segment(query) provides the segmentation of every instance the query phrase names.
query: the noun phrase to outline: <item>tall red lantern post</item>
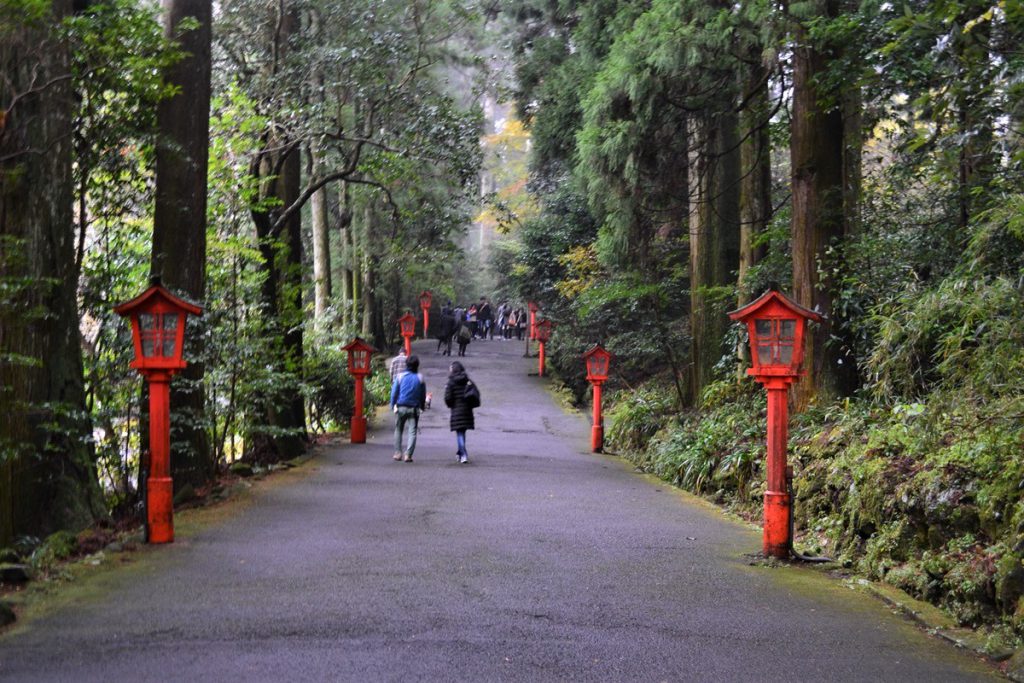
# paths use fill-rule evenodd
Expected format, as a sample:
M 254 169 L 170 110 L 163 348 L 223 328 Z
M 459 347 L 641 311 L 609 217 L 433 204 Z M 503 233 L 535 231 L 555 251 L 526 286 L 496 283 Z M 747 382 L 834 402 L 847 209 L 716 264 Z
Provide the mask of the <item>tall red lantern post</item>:
M 342 348 L 348 352 L 348 370 L 355 380 L 354 413 L 351 419 L 350 438 L 351 443 L 365 443 L 367 421 L 363 413 L 364 393 L 364 380 L 371 372 L 370 358 L 376 350 L 357 336 L 353 341 Z
M 411 355 L 411 339 L 415 333 L 416 318 L 412 314 L 408 312 L 401 316 L 398 320 L 400 327 L 400 333 L 404 340 L 406 355 Z
M 536 315 L 540 308 L 538 304 L 533 301 L 529 301 L 527 305 L 529 312 L 529 321 L 528 340 L 536 339 Z
M 419 304 L 423 314 L 423 338 L 425 339 L 429 337 L 429 312 L 432 302 L 432 293 L 428 290 L 424 290 L 419 297 Z
M 821 322 L 822 318 L 819 314 L 801 306 L 777 291 L 769 291 L 754 301 L 728 315 L 732 320 L 746 323 L 751 347 L 752 367 L 746 372 L 766 388 L 768 394 L 767 485 L 764 499 L 763 548 L 765 555 L 780 558 L 788 557 L 792 547 L 790 528 L 791 502 L 787 484 L 788 388 L 802 375 L 801 368 L 804 352 L 804 340 L 807 321 Z
M 146 487 L 147 503 L 146 507 L 147 541 L 153 544 L 168 543 L 174 541 L 173 520 L 173 483 L 170 475 L 169 396 L 169 384 L 173 375 L 188 364 L 182 359 L 186 317 L 190 315 L 202 315 L 202 308 L 173 295 L 154 278 L 149 289 L 137 297 L 113 308 L 119 315 L 131 318 L 135 359 L 130 365 L 145 377 L 149 385 L 150 423 L 150 464 Z
M 539 344 L 538 376 L 543 377 L 545 370 L 545 343 L 549 341 L 552 329 L 552 325 L 551 321 L 546 319 L 537 322 L 536 329 L 536 337 Z
M 593 385 L 593 406 L 592 451 L 596 453 L 603 452 L 603 420 L 601 404 L 602 392 L 602 386 L 608 377 L 611 354 L 599 344 L 597 344 L 585 353 L 583 357 L 586 363 L 587 373 L 586 379 Z

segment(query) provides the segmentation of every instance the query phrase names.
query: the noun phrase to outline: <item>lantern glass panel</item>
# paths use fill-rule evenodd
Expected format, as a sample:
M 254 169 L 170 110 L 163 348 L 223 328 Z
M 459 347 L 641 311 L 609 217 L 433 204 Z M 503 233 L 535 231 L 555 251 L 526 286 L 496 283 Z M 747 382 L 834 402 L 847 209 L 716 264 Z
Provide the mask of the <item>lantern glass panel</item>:
M 768 365 L 772 363 L 772 345 L 768 344 L 760 344 L 757 346 L 758 360 L 759 365 Z
M 770 337 L 772 333 L 772 321 L 768 319 L 755 320 L 755 334 L 758 339 L 766 339 Z
M 166 313 L 162 315 L 162 355 L 165 357 L 172 357 L 176 356 L 175 349 L 177 328 L 179 315 L 176 313 Z
M 367 365 L 367 358 L 368 354 L 364 351 L 353 351 L 353 368 L 358 371 L 366 369 Z
M 142 313 L 138 315 L 138 324 L 142 349 L 142 353 L 144 357 L 153 357 L 156 352 L 157 330 L 156 331 L 157 317 L 155 314 L 147 313 Z
M 793 355 L 793 345 L 780 344 L 778 348 L 779 354 L 779 363 L 785 365 L 789 365 L 792 363 Z
M 783 340 L 792 340 L 795 338 L 796 328 L 796 320 L 790 319 L 784 319 L 780 321 L 779 337 Z

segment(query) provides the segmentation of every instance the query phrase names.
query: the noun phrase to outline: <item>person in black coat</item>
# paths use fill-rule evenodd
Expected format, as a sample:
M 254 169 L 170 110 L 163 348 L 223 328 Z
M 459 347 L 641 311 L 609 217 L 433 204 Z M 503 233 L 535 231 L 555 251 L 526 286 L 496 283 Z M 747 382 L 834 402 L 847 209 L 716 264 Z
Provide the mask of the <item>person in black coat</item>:
M 456 328 L 455 312 L 452 308 L 449 300 L 441 310 L 441 321 L 438 339 L 437 353 L 441 351 L 443 355 L 451 355 L 452 338 L 455 334 Z M 442 346 L 445 350 L 442 352 Z
M 465 464 L 469 461 L 465 443 L 466 431 L 475 428 L 473 408 L 465 397 L 467 385 L 470 381 L 463 365 L 455 360 L 451 365 L 444 396 L 446 406 L 451 409 L 450 428 L 456 433 L 457 445 L 457 453 L 460 463 Z

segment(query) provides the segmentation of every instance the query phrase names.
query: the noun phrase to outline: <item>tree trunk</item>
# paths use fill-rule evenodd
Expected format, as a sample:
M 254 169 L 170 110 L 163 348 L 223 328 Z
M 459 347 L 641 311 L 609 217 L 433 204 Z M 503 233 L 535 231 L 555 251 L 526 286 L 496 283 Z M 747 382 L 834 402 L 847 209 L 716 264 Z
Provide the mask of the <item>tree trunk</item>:
M 304 360 L 303 342 L 304 324 L 302 269 L 302 243 L 301 212 L 295 212 L 286 222 L 284 229 L 287 244 L 282 291 L 283 298 L 282 321 L 285 326 L 284 344 L 286 368 L 300 380 L 303 374 Z M 289 206 L 299 199 L 301 184 L 300 154 L 297 147 L 285 162 L 282 172 L 281 187 L 284 206 Z M 306 437 L 304 400 L 297 386 L 289 389 L 289 427 L 298 431 L 304 441 Z M 304 445 L 299 445 L 296 455 L 304 449 Z
M 959 225 L 962 235 L 966 235 L 971 222 L 979 212 L 989 208 L 986 202 L 991 193 L 979 191 L 989 186 L 998 163 L 994 145 L 994 124 L 987 100 L 986 90 L 989 86 L 986 64 L 990 61 L 989 49 L 992 22 L 977 22 L 970 31 L 956 31 L 954 45 L 959 65 L 959 74 L 956 98 L 957 122 L 959 137 L 963 141 L 959 150 L 957 187 L 958 191 Z M 963 26 L 986 11 L 987 6 L 977 0 L 966 2 L 957 19 L 957 24 Z
M 353 311 L 354 301 L 352 264 L 354 257 L 353 232 L 353 212 L 347 183 L 342 182 L 340 186 L 339 199 L 339 246 L 341 267 L 340 271 L 342 323 L 343 329 L 348 330 L 353 324 L 354 316 Z
M 844 227 L 843 204 L 843 121 L 840 107 L 823 108 L 822 104 L 830 93 L 822 92 L 819 84 L 825 77 L 827 62 L 823 51 L 813 45 L 806 29 L 799 24 L 795 28 L 791 137 L 793 294 L 797 302 L 824 315 L 827 321 L 814 327 L 807 337 L 804 364 L 806 374 L 796 387 L 796 406 L 804 406 L 817 394 L 832 396 L 842 393 L 842 374 L 840 349 L 828 343 L 835 323 L 832 305 L 834 284 L 828 276 L 819 276 L 819 265 L 829 247 L 841 239 Z M 835 13 L 831 3 L 820 3 L 814 7 L 815 18 L 830 18 Z
M 368 201 L 364 209 L 363 233 L 361 237 L 362 257 L 362 283 L 361 287 L 362 301 L 362 323 L 361 334 L 366 339 L 373 339 L 375 304 L 375 276 L 372 259 L 372 251 L 370 244 L 374 227 L 374 217 L 373 201 Z M 376 338 L 374 342 L 380 349 L 381 340 Z
M 761 293 L 751 290 L 748 276 L 750 269 L 764 258 L 767 252 L 767 245 L 756 243 L 767 229 L 772 216 L 771 187 L 771 147 L 769 129 L 770 111 L 768 69 L 758 61 L 760 49 L 752 49 L 749 56 L 751 61 L 757 64 L 748 73 L 744 89 L 744 100 L 748 103 L 740 115 L 741 136 L 740 151 L 741 178 L 740 193 L 740 255 L 738 277 L 739 290 L 738 305 L 743 306 Z
M 256 429 L 246 440 L 246 460 L 260 462 L 271 462 L 290 459 L 302 453 L 306 444 L 304 403 L 300 388 L 303 364 L 303 337 L 301 212 L 295 212 L 281 224 L 278 220 L 283 207 L 291 206 L 300 196 L 301 168 L 298 146 L 288 140 L 271 136 L 266 142 L 259 166 L 253 169 L 261 179 L 261 200 L 277 199 L 277 209 L 259 209 L 252 212 L 264 269 L 266 274 L 262 288 L 262 304 L 271 360 L 278 375 L 273 387 L 267 388 L 259 400 Z M 280 24 L 278 49 L 285 50 L 290 39 L 299 28 L 298 15 L 292 10 L 286 10 Z
M 691 402 L 698 405 L 704 388 L 713 380 L 713 367 L 723 356 L 723 341 L 730 325 L 726 313 L 729 302 L 718 288 L 732 284 L 732 272 L 739 260 L 739 159 L 736 115 L 729 110 L 706 117 L 698 133 L 702 152 L 697 162 L 697 197 L 696 220 L 690 235 L 691 281 L 691 361 L 689 389 Z
M 311 198 L 313 265 L 314 295 L 314 320 L 319 327 L 329 323 L 325 318 L 331 303 L 332 287 L 330 253 L 328 187 L 324 186 L 315 192 Z M 314 177 L 319 173 L 321 165 L 316 157 L 316 153 L 310 150 L 313 173 Z
M 186 56 L 168 69 L 166 80 L 180 89 L 175 96 L 162 101 L 158 108 L 159 135 L 156 148 L 156 180 L 151 273 L 160 277 L 164 285 L 197 302 L 205 299 L 207 176 L 209 133 L 212 4 L 210 0 L 163 0 L 165 35 L 180 42 Z M 188 484 L 198 488 L 213 478 L 217 462 L 205 427 L 203 341 L 201 321 L 194 320 L 189 323 L 186 353 L 189 365 L 171 385 L 171 471 L 176 489 Z M 182 21 L 196 21 L 196 28 L 182 32 L 178 28 Z
M 859 87 L 850 87 L 844 91 L 842 100 L 843 110 L 843 141 L 843 203 L 844 235 L 849 236 L 859 234 L 861 225 L 861 198 L 863 182 L 862 166 L 864 138 L 862 130 L 863 126 L 863 98 Z
M 0 124 L 0 284 L 0 457 L 0 547 L 19 535 L 43 536 L 58 529 L 81 530 L 104 512 L 90 444 L 91 424 L 86 412 L 76 293 L 72 173 L 72 115 L 75 105 L 71 88 L 67 45 L 54 38 L 55 28 L 71 11 L 71 0 L 53 0 L 47 23 L 0 34 L 0 102 L 13 103 Z

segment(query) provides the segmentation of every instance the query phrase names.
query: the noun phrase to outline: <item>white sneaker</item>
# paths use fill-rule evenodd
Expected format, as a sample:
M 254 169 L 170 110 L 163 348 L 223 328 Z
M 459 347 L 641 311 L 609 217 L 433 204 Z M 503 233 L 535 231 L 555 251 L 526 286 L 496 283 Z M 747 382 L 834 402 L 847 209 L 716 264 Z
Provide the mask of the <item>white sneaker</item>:
M 468 460 L 467 456 L 463 455 L 461 455 L 459 459 L 460 464 L 467 464 Z

